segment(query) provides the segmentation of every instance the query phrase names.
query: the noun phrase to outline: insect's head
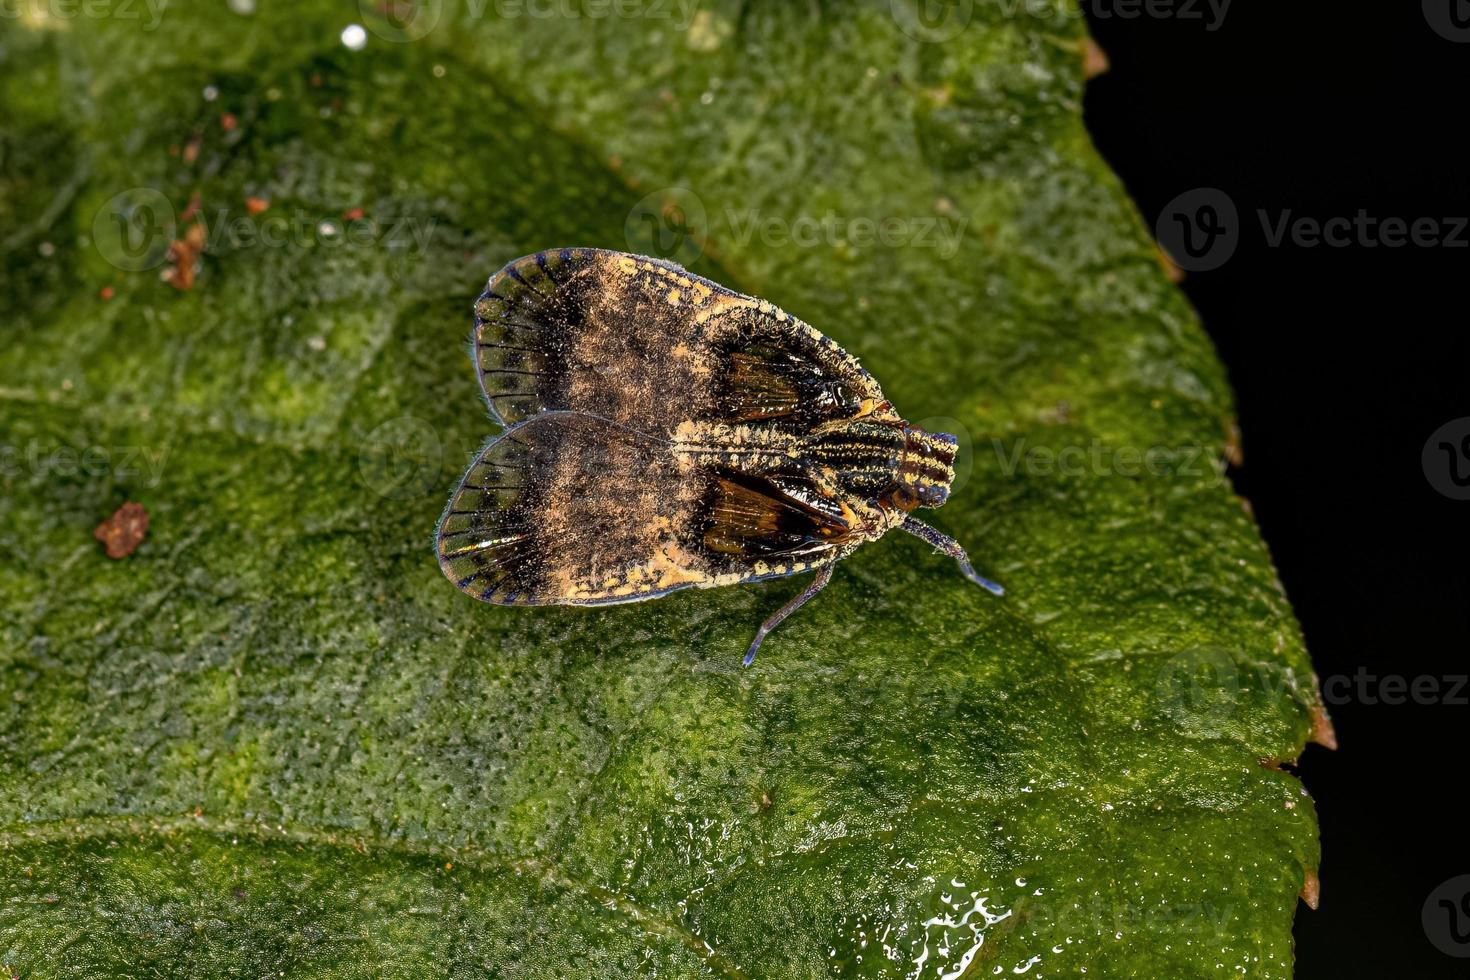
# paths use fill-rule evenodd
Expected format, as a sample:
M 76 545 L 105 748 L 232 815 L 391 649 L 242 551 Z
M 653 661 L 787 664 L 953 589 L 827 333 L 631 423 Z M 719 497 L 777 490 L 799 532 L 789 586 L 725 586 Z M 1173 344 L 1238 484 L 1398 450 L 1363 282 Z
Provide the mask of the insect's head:
M 905 444 L 895 484 L 886 496 L 889 504 L 907 512 L 919 507 L 938 508 L 947 501 L 954 475 L 953 467 L 958 445 L 956 437 L 946 433 L 932 433 L 905 423 L 903 427 Z

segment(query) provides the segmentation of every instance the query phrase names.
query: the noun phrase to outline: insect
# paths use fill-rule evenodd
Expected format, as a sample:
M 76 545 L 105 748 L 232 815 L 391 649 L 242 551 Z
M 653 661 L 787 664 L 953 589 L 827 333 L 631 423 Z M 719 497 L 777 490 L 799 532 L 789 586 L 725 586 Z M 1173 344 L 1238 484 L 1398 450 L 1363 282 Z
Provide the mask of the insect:
M 894 527 L 912 533 L 957 561 L 966 577 L 1000 596 L 1002 588 L 976 574 L 959 543 L 913 517 L 910 511 L 944 504 L 954 477 L 955 436 L 925 431 L 902 420 L 858 361 L 817 330 L 764 300 L 738 294 L 660 259 L 587 248 L 565 248 L 519 258 L 496 273 L 476 303 L 471 352 L 491 414 L 507 428 L 483 448 L 456 489 L 437 528 L 437 553 L 443 573 L 469 596 L 504 605 L 600 605 L 651 599 L 682 588 L 723 586 L 816 571 L 812 584 L 762 623 L 743 660 L 749 666 L 769 632 L 827 585 L 837 562 Z

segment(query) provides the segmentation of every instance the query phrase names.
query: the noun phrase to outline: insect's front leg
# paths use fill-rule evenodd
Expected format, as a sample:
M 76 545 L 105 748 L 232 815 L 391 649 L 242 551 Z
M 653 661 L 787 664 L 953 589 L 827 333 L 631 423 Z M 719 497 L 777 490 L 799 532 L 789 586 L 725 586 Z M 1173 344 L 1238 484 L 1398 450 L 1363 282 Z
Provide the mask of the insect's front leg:
M 830 582 L 835 566 L 835 562 L 821 568 L 812 582 L 804 591 L 784 605 L 762 623 L 743 660 L 743 665 L 748 666 L 753 662 L 764 639 L 768 633 L 823 589 Z
M 906 516 L 900 527 L 905 531 L 929 543 L 937 550 L 955 559 L 966 577 L 998 596 L 1004 595 L 1004 589 L 998 584 L 982 577 L 974 570 L 966 553 L 960 544 L 954 539 L 911 516 Z

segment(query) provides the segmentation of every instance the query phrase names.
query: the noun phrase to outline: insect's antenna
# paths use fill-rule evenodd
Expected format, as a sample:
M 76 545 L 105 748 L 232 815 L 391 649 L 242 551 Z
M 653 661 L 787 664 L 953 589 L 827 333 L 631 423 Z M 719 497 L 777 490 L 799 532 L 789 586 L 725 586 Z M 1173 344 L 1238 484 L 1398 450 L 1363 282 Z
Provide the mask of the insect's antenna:
M 592 419 L 652 442 L 664 444 L 669 444 L 670 440 L 662 438 L 616 420 L 595 413 L 569 410 L 546 410 L 531 418 L 516 424 L 518 426 L 538 419 L 555 418 Z
M 823 566 L 809 586 L 800 594 L 788 602 L 761 625 L 743 660 L 744 666 L 749 666 L 753 661 L 766 635 L 773 629 L 825 587 L 831 579 L 836 563 Z
M 956 540 L 945 535 L 936 529 L 911 516 L 907 516 L 901 525 L 901 529 L 927 542 L 938 551 L 955 559 L 966 577 L 998 596 L 1004 595 L 1004 590 L 1000 585 L 982 577 L 974 570 L 965 551 Z

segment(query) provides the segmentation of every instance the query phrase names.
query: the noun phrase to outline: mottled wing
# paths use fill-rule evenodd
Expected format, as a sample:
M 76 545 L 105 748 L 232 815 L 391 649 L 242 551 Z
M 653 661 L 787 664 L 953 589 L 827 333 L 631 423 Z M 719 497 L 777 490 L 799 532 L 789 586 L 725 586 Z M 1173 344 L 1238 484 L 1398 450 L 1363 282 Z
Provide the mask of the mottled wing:
M 636 601 L 685 587 L 717 585 L 768 578 L 822 565 L 839 558 L 854 542 L 841 520 L 792 498 L 776 483 L 679 463 L 667 442 L 607 420 L 571 412 L 548 412 L 512 427 L 484 449 L 453 495 L 437 532 L 438 557 L 444 573 L 470 596 L 501 604 L 596 604 Z
M 558 249 L 516 259 L 494 275 L 476 305 L 473 350 L 484 394 L 497 418 L 510 425 L 547 411 L 572 411 L 598 415 L 655 434 L 667 434 L 685 420 L 790 422 L 804 426 L 853 416 L 882 401 L 880 388 L 851 355 L 813 328 L 763 300 L 741 295 L 661 260 L 595 249 Z

